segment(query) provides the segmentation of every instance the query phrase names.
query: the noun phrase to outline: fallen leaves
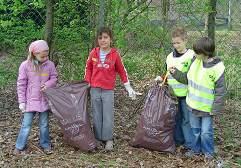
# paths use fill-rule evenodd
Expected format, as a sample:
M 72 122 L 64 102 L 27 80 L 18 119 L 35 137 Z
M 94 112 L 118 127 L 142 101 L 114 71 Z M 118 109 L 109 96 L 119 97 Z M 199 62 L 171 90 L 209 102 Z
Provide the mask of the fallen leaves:
M 53 154 L 49 155 L 45 155 L 39 145 L 39 132 L 38 123 L 35 118 L 28 143 L 28 149 L 29 153 L 23 156 L 14 156 L 12 153 L 19 130 L 21 121 L 21 114 L 19 111 L 16 96 L 16 87 L 14 85 L 6 89 L 0 91 L 1 96 L 0 113 L 0 167 L 6 168 L 13 167 L 87 167 L 91 168 L 98 167 L 139 167 L 143 168 L 153 167 L 174 168 L 178 167 L 193 168 L 211 167 L 218 164 L 218 162 L 205 162 L 204 157 L 196 157 L 192 159 L 189 159 L 183 156 L 182 148 L 177 148 L 177 152 L 176 155 L 147 150 L 142 148 L 134 148 L 128 145 L 134 135 L 139 115 L 140 115 L 145 99 L 145 94 L 138 96 L 135 101 L 129 99 L 128 96 L 122 93 L 122 86 L 117 86 L 115 92 L 115 110 L 114 151 L 108 152 L 101 150 L 91 153 L 84 153 L 74 148 L 63 142 L 63 134 L 55 119 L 51 114 L 50 119 L 50 129 L 51 141 L 53 145 Z M 241 133 L 240 127 L 241 125 L 240 118 L 241 114 L 240 102 L 231 102 L 232 106 L 227 105 L 225 113 L 222 117 L 226 124 L 224 124 L 218 119 L 215 120 L 215 139 L 219 153 L 218 154 L 222 161 L 222 165 L 228 164 L 234 167 L 240 164 L 235 162 L 235 158 L 241 157 L 240 137 Z M 142 93 L 146 93 L 149 87 L 149 81 L 142 81 L 134 86 L 135 88 Z M 226 135 L 232 136 L 232 141 L 228 140 L 224 131 L 228 132 L 228 126 L 231 133 Z M 232 113 L 233 108 L 235 108 L 235 114 Z

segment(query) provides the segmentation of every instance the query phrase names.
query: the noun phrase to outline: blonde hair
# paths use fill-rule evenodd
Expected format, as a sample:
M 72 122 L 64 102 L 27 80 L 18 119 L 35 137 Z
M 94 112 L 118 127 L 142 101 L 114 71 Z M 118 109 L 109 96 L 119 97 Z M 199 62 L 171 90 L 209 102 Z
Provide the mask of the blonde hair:
M 172 38 L 179 37 L 183 39 L 183 40 L 187 39 L 187 34 L 186 30 L 182 27 L 176 27 L 172 32 L 171 34 Z
M 39 72 L 40 70 L 40 65 L 35 62 L 36 59 L 35 58 L 34 54 L 31 52 L 29 52 L 27 59 L 31 62 L 33 69 L 35 72 Z

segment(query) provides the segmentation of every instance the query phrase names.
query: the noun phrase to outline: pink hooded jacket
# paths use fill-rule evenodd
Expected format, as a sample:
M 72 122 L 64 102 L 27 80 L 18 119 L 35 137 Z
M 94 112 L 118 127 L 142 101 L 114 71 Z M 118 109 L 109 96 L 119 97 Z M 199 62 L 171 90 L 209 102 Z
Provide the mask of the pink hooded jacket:
M 39 112 L 43 112 L 49 109 L 48 104 L 45 97 L 44 97 L 42 92 L 40 91 L 41 87 L 41 85 L 45 84 L 47 88 L 56 86 L 57 80 L 57 72 L 55 66 L 53 62 L 49 60 L 45 61 L 40 67 L 40 71 L 38 72 L 34 71 L 33 67 L 33 63 L 29 60 L 26 60 L 20 65 L 18 78 L 17 80 L 17 84 L 18 102 L 21 103 L 26 103 L 26 112 L 32 112 L 34 111 Z

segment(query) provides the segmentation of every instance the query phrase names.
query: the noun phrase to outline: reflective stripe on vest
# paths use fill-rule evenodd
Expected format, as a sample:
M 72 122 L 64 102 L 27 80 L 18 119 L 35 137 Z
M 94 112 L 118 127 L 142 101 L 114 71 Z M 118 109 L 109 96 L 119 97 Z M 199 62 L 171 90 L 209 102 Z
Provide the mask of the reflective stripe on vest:
M 179 82 L 170 75 L 168 75 L 168 85 L 172 87 L 170 88 L 172 88 L 175 95 L 180 97 L 188 95 L 187 94 L 187 85 L 185 84 L 183 84 Z
M 179 70 L 182 72 L 187 72 L 188 69 L 190 65 L 192 59 L 194 55 L 194 51 L 189 49 L 187 52 L 180 57 L 173 57 L 173 51 L 172 53 L 168 55 L 166 62 L 167 66 L 167 70 L 168 69 L 173 66 L 174 66 Z M 175 95 L 175 96 L 179 97 L 183 97 L 187 95 L 187 85 L 179 82 L 175 79 L 169 74 L 167 80 L 168 85 L 172 88 Z
M 212 111 L 212 107 L 215 96 L 215 83 L 220 77 L 223 73 L 225 68 L 222 62 L 220 62 L 212 67 L 208 68 L 203 68 L 203 64 L 202 60 L 198 59 L 195 59 L 191 66 L 187 75 L 188 81 L 188 94 L 186 99 L 187 103 L 191 108 L 202 111 L 206 112 L 210 112 Z
M 210 89 L 201 85 L 198 84 L 189 79 L 188 81 L 188 85 L 193 88 L 203 92 L 205 92 L 209 94 L 214 94 L 214 89 Z
M 188 93 L 189 98 L 196 101 L 201 102 L 208 105 L 212 105 L 213 104 L 213 100 L 211 100 L 198 96 L 195 95 L 191 93 Z

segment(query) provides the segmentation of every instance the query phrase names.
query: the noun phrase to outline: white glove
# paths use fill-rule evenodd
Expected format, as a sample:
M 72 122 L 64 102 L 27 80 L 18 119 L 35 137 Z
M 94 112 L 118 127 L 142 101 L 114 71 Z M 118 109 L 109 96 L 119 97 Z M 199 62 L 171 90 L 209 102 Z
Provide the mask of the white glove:
M 154 80 L 157 82 L 162 82 L 163 80 L 163 78 L 161 76 L 157 76 Z
M 26 108 L 26 104 L 24 103 L 20 103 L 19 105 L 19 109 L 23 112 L 25 112 Z
M 127 90 L 129 97 L 133 100 L 137 99 L 136 98 L 136 95 L 143 95 L 141 93 L 137 92 L 134 91 L 129 82 L 125 83 L 124 84 L 126 90 Z

